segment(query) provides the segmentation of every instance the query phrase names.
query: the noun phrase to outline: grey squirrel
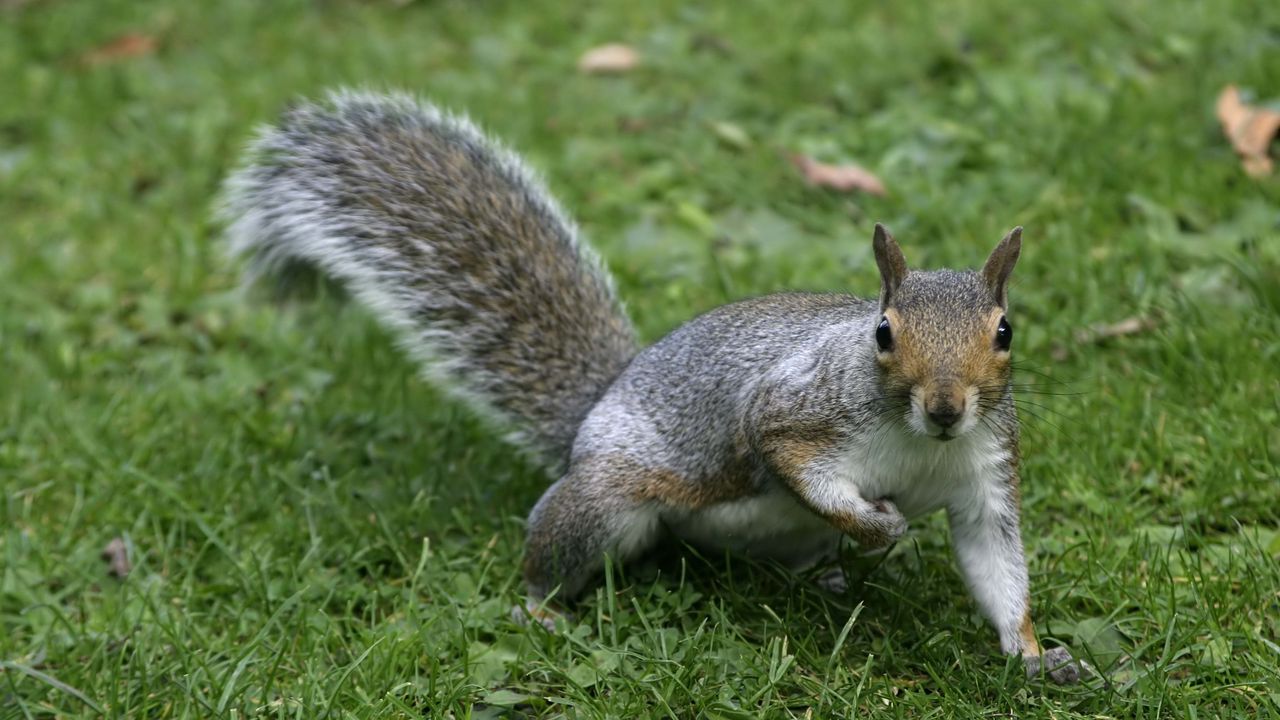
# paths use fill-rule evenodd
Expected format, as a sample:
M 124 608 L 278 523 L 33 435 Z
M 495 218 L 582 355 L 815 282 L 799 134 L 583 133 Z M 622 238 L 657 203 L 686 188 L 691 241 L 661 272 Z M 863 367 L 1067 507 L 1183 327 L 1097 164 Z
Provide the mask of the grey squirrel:
M 884 227 L 876 225 L 872 245 L 882 281 L 878 301 L 839 294 L 785 293 L 732 303 L 701 315 L 643 350 L 606 269 L 537 177 L 517 157 L 464 119 L 406 95 L 337 91 L 323 102 L 298 104 L 252 142 L 245 164 L 228 180 L 221 210 L 233 254 L 248 256 L 250 280 L 273 276 L 298 265 L 312 266 L 338 282 L 392 332 L 434 383 L 510 431 L 510 438 L 559 477 L 531 510 L 523 572 L 530 603 L 521 612 L 546 621 L 545 601 L 571 599 L 589 585 L 609 556 L 622 562 L 648 550 L 665 532 L 696 546 L 741 552 L 803 567 L 833 556 L 846 535 L 865 548 L 885 548 L 903 535 L 909 518 L 946 508 L 960 568 L 981 611 L 995 625 L 1003 652 L 1023 656 L 1029 674 L 1045 671 L 1057 682 L 1076 682 L 1081 669 L 1064 647 L 1041 652 L 1029 612 L 1028 576 L 1019 527 L 1019 427 L 1010 387 L 1012 327 L 1006 317 L 1008 280 L 1021 250 L 1021 227 L 998 243 L 981 271 L 909 271 L 899 246 Z

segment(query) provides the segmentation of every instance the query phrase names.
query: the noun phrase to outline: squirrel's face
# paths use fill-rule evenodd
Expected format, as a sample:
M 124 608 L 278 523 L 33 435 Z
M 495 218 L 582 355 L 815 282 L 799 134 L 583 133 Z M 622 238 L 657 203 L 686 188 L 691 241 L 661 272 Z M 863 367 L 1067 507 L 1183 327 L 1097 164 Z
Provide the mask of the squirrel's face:
M 882 277 L 881 314 L 875 327 L 870 329 L 882 375 L 885 393 L 893 412 L 905 411 L 904 423 L 914 431 L 944 441 L 964 435 L 983 422 L 985 412 L 996 405 L 1006 392 L 1011 372 L 1010 357 L 1013 329 L 1005 313 L 1007 305 L 1006 284 L 1020 250 L 1021 228 L 1016 228 L 997 246 L 982 271 L 908 271 L 900 250 L 890 235 L 877 224 L 874 246 Z

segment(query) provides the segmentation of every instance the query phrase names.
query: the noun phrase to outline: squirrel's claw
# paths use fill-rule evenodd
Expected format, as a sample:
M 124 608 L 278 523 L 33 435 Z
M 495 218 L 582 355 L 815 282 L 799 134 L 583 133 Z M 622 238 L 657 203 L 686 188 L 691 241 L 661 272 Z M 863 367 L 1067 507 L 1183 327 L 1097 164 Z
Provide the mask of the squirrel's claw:
M 1078 683 L 1088 670 L 1088 665 L 1082 661 L 1077 661 L 1073 659 L 1068 649 L 1064 647 L 1057 647 L 1044 651 L 1043 655 L 1033 655 L 1025 656 L 1024 660 L 1028 678 L 1033 678 L 1045 672 L 1053 682 L 1061 685 Z
M 881 498 L 872 502 L 873 513 L 869 519 L 868 525 L 875 531 L 860 543 L 867 548 L 873 549 L 886 548 L 896 542 L 904 535 L 908 528 L 908 523 L 905 517 L 893 502 L 887 498 Z

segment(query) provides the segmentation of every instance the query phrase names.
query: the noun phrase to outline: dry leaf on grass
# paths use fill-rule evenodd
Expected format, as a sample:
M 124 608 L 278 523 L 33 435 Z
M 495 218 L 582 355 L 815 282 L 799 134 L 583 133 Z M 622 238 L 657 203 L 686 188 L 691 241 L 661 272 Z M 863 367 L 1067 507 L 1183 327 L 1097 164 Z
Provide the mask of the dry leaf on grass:
M 1135 335 L 1147 332 L 1159 326 L 1159 317 L 1149 315 L 1147 316 L 1134 316 L 1112 323 L 1100 323 L 1076 330 L 1073 334 L 1074 344 L 1056 343 L 1051 350 L 1051 357 L 1058 362 L 1070 358 L 1073 347 L 1101 343 L 1113 338 Z
M 1075 334 L 1076 340 L 1081 343 L 1097 342 L 1112 338 L 1138 334 L 1152 330 L 1158 326 L 1158 319 L 1148 316 L 1134 316 L 1114 323 L 1094 325 L 1084 329 L 1078 330 Z
M 809 184 L 845 192 L 856 190 L 879 196 L 886 196 L 886 189 L 882 181 L 871 172 L 855 164 L 831 165 L 821 163 L 801 154 L 791 155 L 791 161 L 800 171 Z
M 640 63 L 640 56 L 638 52 L 627 45 L 614 43 L 596 47 L 584 53 L 579 60 L 578 67 L 582 73 L 592 74 L 624 73 L 633 69 Z
M 1219 95 L 1216 106 L 1216 112 L 1225 133 L 1237 153 L 1241 156 L 1244 169 L 1250 176 L 1259 177 L 1269 175 L 1273 168 L 1273 161 L 1268 155 L 1268 149 L 1273 139 L 1280 130 L 1280 113 L 1270 109 L 1247 105 L 1241 100 L 1238 88 L 1230 84 Z
M 123 538 L 117 537 L 111 540 L 102 551 L 101 556 L 108 564 L 108 574 L 114 577 L 123 579 L 131 572 L 131 565 L 127 545 Z
M 156 49 L 157 43 L 154 37 L 139 33 L 130 33 L 121 36 L 96 48 L 87 51 L 81 55 L 81 61 L 87 65 L 99 65 L 149 54 Z
M 1102 339 L 1139 334 L 1155 329 L 1159 324 L 1157 318 L 1153 317 L 1134 316 L 1115 323 L 1095 326 L 1091 329 L 1091 338 L 1096 341 Z

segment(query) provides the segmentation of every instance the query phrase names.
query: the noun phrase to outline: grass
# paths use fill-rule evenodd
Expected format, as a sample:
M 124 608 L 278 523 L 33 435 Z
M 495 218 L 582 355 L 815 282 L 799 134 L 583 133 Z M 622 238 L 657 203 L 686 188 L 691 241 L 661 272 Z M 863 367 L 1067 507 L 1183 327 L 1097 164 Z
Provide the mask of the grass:
M 1269 2 L 1015 2 L 629 3 L 571 8 L 562 3 L 37 0 L 0 3 L 0 563 L 0 717 L 603 717 L 1280 717 L 1280 183 L 1246 178 L 1212 118 L 1213 97 L 1228 81 L 1280 96 L 1280 16 Z M 341 83 L 409 88 L 466 111 L 531 157 L 607 259 L 646 339 L 727 300 L 785 288 L 876 290 L 870 224 L 886 221 L 917 266 L 976 265 L 1010 225 L 1028 228 L 1013 295 L 1019 359 L 1047 393 L 1025 396 L 1025 526 L 1039 631 L 1102 667 L 1104 676 L 1080 687 L 1046 687 L 1000 657 L 952 565 L 942 517 L 926 519 L 881 563 L 848 560 L 857 580 L 851 596 L 833 597 L 771 566 L 688 555 L 615 571 L 561 635 L 513 625 L 524 516 L 548 480 L 423 382 L 364 313 L 330 303 L 275 308 L 241 298 L 207 209 L 247 135 L 293 98 Z M 886 199 L 836 194 L 804 185 L 786 159 L 794 151 L 873 167 L 891 188 Z M 646 63 L 624 77 L 584 77 L 574 70 L 580 52 L 611 40 L 632 43 Z M 131 31 L 157 39 L 154 52 L 91 64 L 84 53 Z M 1098 342 L 1078 339 L 1080 329 L 1134 317 L 1154 319 L 1152 330 Z M 99 551 L 116 536 L 129 546 L 134 569 L 123 581 L 108 576 Z

